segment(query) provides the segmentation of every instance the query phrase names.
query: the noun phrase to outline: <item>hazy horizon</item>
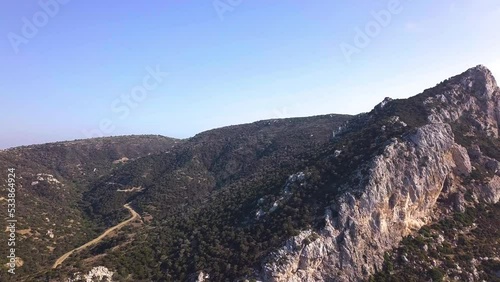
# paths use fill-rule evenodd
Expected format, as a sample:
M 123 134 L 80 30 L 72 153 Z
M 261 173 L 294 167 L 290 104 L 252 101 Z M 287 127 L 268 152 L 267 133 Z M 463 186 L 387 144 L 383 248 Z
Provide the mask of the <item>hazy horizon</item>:
M 187 139 L 196 135 L 203 132 L 211 130 L 229 126 L 238 125 L 248 124 L 264 120 L 280 119 L 295 118 L 304 118 L 317 116 L 328 115 L 335 115 L 333 114 L 342 115 L 357 115 L 365 112 L 360 112 L 358 113 L 349 114 L 341 113 L 326 113 L 315 115 L 296 116 L 284 117 L 280 117 L 265 119 L 256 120 L 242 123 L 228 124 L 212 128 L 210 128 L 197 132 L 192 135 L 184 137 L 169 136 L 155 133 L 133 134 L 135 133 L 127 134 L 115 135 L 99 136 L 87 138 L 81 138 L 60 140 L 56 140 L 45 142 L 16 145 L 8 147 L 0 147 L 0 150 L 10 149 L 23 146 L 36 145 L 40 145 L 50 143 L 64 142 L 68 142 L 93 138 L 98 138 L 102 137 L 106 138 L 111 137 L 132 136 L 136 136 L 149 135 L 156 136 L 154 135 L 172 138 L 181 140 L 183 139 Z M 430 85 L 429 87 L 423 88 L 421 92 L 416 94 L 417 95 L 429 88 L 433 88 Z M 486 67 L 491 70 L 488 66 L 484 66 Z M 376 106 L 375 103 L 372 108 Z M 407 98 L 406 96 L 401 98 Z M 459 73 L 455 74 L 458 75 Z
M 155 134 L 177 138 L 186 138 L 209 129 L 273 118 L 300 117 L 327 114 L 356 114 L 368 111 L 385 97 L 404 98 L 415 95 L 447 78 L 481 63 L 500 76 L 499 37 L 493 35 L 500 23 L 500 3 L 488 0 L 475 3 L 464 1 L 382 1 L 305 3 L 301 1 L 270 3 L 263 1 L 222 1 L 157 3 L 153 4 L 91 1 L 43 0 L 31 2 L 7 2 L 1 4 L 0 31 L 4 36 L 0 43 L 0 58 L 4 64 L 1 73 L 0 84 L 8 118 L 0 123 L 5 133 L 0 143 L 2 149 L 18 146 L 102 136 Z

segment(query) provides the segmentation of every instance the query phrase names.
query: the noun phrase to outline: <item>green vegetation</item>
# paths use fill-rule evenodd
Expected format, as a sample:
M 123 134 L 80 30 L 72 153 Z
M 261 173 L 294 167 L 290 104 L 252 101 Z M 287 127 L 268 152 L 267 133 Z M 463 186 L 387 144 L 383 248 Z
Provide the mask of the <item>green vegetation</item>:
M 108 138 L 42 145 L 2 152 L 0 158 L 2 167 L 14 163 L 23 168 L 25 193 L 18 196 L 24 206 L 19 214 L 20 227 L 40 231 L 55 230 L 55 239 L 43 234 L 30 235 L 27 230 L 18 253 L 26 258 L 25 266 L 18 271 L 24 280 L 63 280 L 71 273 L 88 270 L 92 265 L 103 265 L 116 271 L 115 278 L 119 281 L 190 281 L 201 271 L 208 273 L 212 281 L 233 281 L 243 278 L 254 279 L 271 252 L 281 247 L 286 240 L 304 230 L 314 231 L 301 244 L 312 244 L 318 237 L 316 232 L 323 227 L 325 207 L 331 207 L 336 217 L 335 206 L 340 195 L 348 191 L 360 198 L 371 168 L 370 161 L 382 153 L 390 142 L 407 140 L 419 127 L 427 124 L 428 112 L 446 107 L 442 99 L 427 99 L 453 89 L 449 82 L 460 83 L 460 77 L 455 77 L 413 98 L 390 101 L 368 113 L 356 116 L 332 115 L 292 119 L 272 120 L 211 130 L 182 141 L 151 136 Z M 398 249 L 385 255 L 382 269 L 371 277 L 369 281 L 442 281 L 450 277 L 465 281 L 475 268 L 481 272 L 479 279 L 495 281 L 500 265 L 497 260 L 477 260 L 481 257 L 498 257 L 498 225 L 499 205 L 479 205 L 422 228 L 418 233 L 403 239 Z M 106 228 L 129 216 L 122 206 L 129 202 L 140 213 L 147 216 L 140 228 L 129 226 L 98 244 L 69 258 L 59 270 L 48 270 L 52 261 L 63 253 L 87 241 Z M 457 142 L 465 146 L 473 157 L 476 144 L 487 156 L 500 159 L 500 142 L 487 136 L 472 118 L 466 114 L 452 126 Z M 471 157 L 475 170 L 463 179 L 463 185 L 480 185 L 488 181 L 496 171 L 495 163 L 489 165 Z M 31 185 L 36 173 L 51 173 L 65 185 L 58 185 L 44 181 Z M 429 167 L 429 157 L 423 156 L 417 160 L 420 171 Z M 463 196 L 471 205 L 475 201 L 471 192 Z M 119 160 L 125 156 L 132 160 L 126 163 Z
M 418 234 L 404 238 L 399 247 L 390 256 L 386 256 L 385 266 L 392 262 L 395 270 L 391 272 L 384 270 L 371 277 L 371 281 L 419 281 L 431 279 L 435 281 L 444 281 L 444 277 L 458 277 L 458 281 L 467 281 L 470 274 L 476 270 L 479 275 L 475 280 L 486 281 L 500 281 L 498 274 L 500 270 L 500 262 L 492 259 L 500 255 L 500 232 L 497 227 L 500 223 L 500 204 L 493 205 L 480 205 L 476 208 L 467 208 L 464 213 L 455 213 L 450 217 L 446 218 L 435 224 L 422 227 Z M 477 263 L 471 263 L 474 258 Z
M 5 182 L 7 168 L 16 167 L 17 192 L 16 197 L 17 237 L 16 253 L 24 262 L 23 266 L 17 268 L 15 277 L 11 277 L 6 271 L 0 271 L 0 281 L 39 281 L 39 279 L 29 278 L 22 278 L 46 271 L 58 257 L 70 250 L 83 244 L 96 236 L 104 229 L 104 225 L 100 226 L 90 219 L 81 209 L 82 193 L 88 189 L 89 184 L 101 176 L 111 172 L 121 165 L 113 165 L 113 162 L 125 156 L 132 159 L 170 149 L 176 140 L 159 136 L 125 136 L 121 137 L 102 138 L 28 146 L 11 149 L 0 152 L 0 182 Z M 0 217 L 6 218 L 7 207 L 3 206 L 0 210 Z M 0 248 L 0 255 L 5 258 L 7 254 L 8 248 Z M 52 175 L 59 183 L 48 181 L 46 174 Z M 0 243 L 7 247 L 6 237 L 2 236 Z M 41 177 L 45 180 L 39 180 L 37 174 L 42 173 Z M 56 272 L 50 272 L 49 275 L 55 276 Z M 50 230 L 54 237 L 50 238 Z
M 391 138 L 399 138 L 409 130 L 382 109 L 350 119 L 347 126 L 331 140 L 331 128 L 336 128 L 345 123 L 347 117 L 342 117 L 270 121 L 210 131 L 194 137 L 170 154 L 153 156 L 139 160 L 121 168 L 112 176 L 104 178 L 84 195 L 91 213 L 96 220 L 116 217 L 116 211 L 126 201 L 132 201 L 138 209 L 153 215 L 152 229 L 142 235 L 129 246 L 124 254 L 109 257 L 105 262 L 117 268 L 124 267 L 135 279 L 181 281 L 202 270 L 217 281 L 233 280 L 243 277 L 251 277 L 271 251 L 281 247 L 285 240 L 305 229 L 319 229 L 324 222 L 324 207 L 333 203 L 340 193 L 339 187 L 362 185 L 364 179 L 355 172 L 376 155 L 380 154 Z M 146 187 L 145 191 L 126 199 L 115 196 L 110 192 L 113 188 L 105 183 Z M 305 180 L 289 183 L 289 195 L 284 192 L 289 175 L 304 171 Z M 311 142 L 311 136 L 323 136 L 319 141 Z M 260 209 L 266 213 L 257 219 L 256 212 Z M 302 243 L 307 244 L 315 239 L 313 235 Z M 276 209 L 271 211 L 273 203 L 278 203 Z M 148 258 L 141 254 L 145 253 L 154 255 Z M 135 260 L 136 256 L 145 259 Z M 365 175 L 369 170 L 362 170 Z

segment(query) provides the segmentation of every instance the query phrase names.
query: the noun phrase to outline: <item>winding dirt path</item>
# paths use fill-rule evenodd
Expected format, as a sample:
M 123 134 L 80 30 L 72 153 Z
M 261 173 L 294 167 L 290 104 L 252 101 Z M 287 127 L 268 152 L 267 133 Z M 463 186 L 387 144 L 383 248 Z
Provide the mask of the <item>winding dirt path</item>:
M 63 255 L 56 260 L 52 267 L 54 269 L 58 267 L 60 265 L 68 258 L 74 253 L 81 250 L 98 243 L 101 241 L 108 235 L 112 232 L 121 228 L 137 218 L 140 218 L 140 215 L 127 204 L 123 206 L 130 211 L 131 216 L 132 217 L 108 229 L 98 237 L 90 241 L 83 245 L 68 252 Z

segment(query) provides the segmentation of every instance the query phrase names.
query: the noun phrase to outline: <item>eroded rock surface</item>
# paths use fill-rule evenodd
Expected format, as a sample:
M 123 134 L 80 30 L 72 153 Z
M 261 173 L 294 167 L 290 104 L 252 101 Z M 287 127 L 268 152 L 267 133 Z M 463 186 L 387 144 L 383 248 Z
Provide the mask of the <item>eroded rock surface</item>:
M 281 249 L 271 254 L 263 265 L 262 278 L 266 281 L 359 281 L 381 269 L 384 252 L 396 247 L 404 236 L 437 219 L 449 210 L 463 210 L 465 204 L 463 199 L 466 192 L 470 193 L 476 202 L 497 203 L 500 197 L 500 180 L 497 161 L 484 155 L 478 147 L 466 148 L 456 142 L 452 127 L 453 123 L 465 118 L 473 121 L 472 127 L 486 135 L 498 138 L 499 122 L 499 102 L 500 92 L 491 73 L 484 66 L 478 66 L 451 80 L 444 88 L 444 92 L 429 97 L 423 102 L 429 111 L 428 124 L 416 128 L 400 138 L 393 138 L 383 151 L 369 162 L 369 172 L 360 187 L 344 187 L 346 192 L 334 203 L 325 209 L 325 227 L 318 232 L 307 230 L 288 240 Z M 479 164 L 490 171 L 496 174 L 479 182 L 463 183 L 476 168 L 471 163 Z M 362 191 L 361 197 L 356 197 L 350 191 Z M 442 203 L 436 203 L 440 197 L 447 200 Z M 384 106 L 392 101 L 385 99 Z

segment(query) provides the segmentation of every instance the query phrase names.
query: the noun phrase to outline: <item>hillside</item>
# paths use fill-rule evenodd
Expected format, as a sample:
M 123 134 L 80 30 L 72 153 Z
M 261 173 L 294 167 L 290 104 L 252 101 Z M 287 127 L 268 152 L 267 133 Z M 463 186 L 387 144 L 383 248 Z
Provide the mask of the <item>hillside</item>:
M 184 212 L 206 200 L 210 193 L 228 186 L 243 179 L 248 180 L 261 171 L 272 170 L 278 167 L 293 166 L 297 155 L 322 146 L 330 142 L 333 130 L 344 124 L 351 117 L 344 115 L 327 115 L 314 117 L 260 121 L 255 123 L 228 127 L 207 131 L 187 140 L 174 150 L 142 159 L 124 166 L 108 177 L 104 177 L 87 193 L 85 198 L 90 204 L 90 209 L 97 215 L 105 215 L 108 221 L 114 211 L 123 211 L 121 207 L 132 199 L 137 208 L 152 215 L 156 218 L 162 218 L 175 212 Z M 115 193 L 120 189 L 128 189 L 141 187 L 141 193 Z
M 81 212 L 80 204 L 83 192 L 87 190 L 88 185 L 103 175 L 105 175 L 129 161 L 152 154 L 168 151 L 180 141 L 160 136 L 124 136 L 115 137 L 72 141 L 20 147 L 6 150 L 0 152 L 0 179 L 3 184 L 7 182 L 7 168 L 16 168 L 16 203 L 17 235 L 18 245 L 16 249 L 23 266 L 18 268 L 18 277 L 44 270 L 51 260 L 55 258 L 70 248 L 86 241 L 101 230 Z M 0 201 L 1 207 L 0 214 L 3 218 L 7 218 L 6 192 Z M 7 271 L 0 273 L 0 280 L 7 281 Z M 3 236 L 1 242 L 7 247 L 7 237 Z M 7 249 L 3 248 L 0 253 L 5 258 Z
M 74 214 L 75 220 L 86 225 L 67 225 L 61 234 L 87 234 L 57 250 L 60 255 L 96 237 L 97 232 L 125 221 L 130 215 L 123 206 L 128 203 L 141 217 L 97 244 L 72 255 L 54 270 L 42 269 L 54 262 L 56 255 L 41 251 L 45 241 L 36 246 L 31 266 L 41 271 L 20 277 L 26 281 L 67 281 L 98 267 L 105 267 L 116 281 L 416 281 L 423 277 L 437 281 L 446 277 L 460 281 L 495 280 L 500 270 L 497 233 L 494 227 L 500 196 L 500 91 L 490 71 L 485 66 L 477 66 L 407 99 L 386 99 L 369 112 L 354 116 L 330 115 L 302 118 L 269 120 L 211 130 L 182 141 L 169 140 L 150 147 L 146 141 L 133 152 L 131 143 L 119 142 L 106 146 L 95 140 L 71 157 L 62 158 L 70 153 L 45 155 L 45 151 L 56 151 L 57 144 L 41 149 L 35 154 L 21 147 L 22 158 L 5 160 L 27 165 L 33 158 L 65 186 L 50 179 L 51 185 L 29 192 L 40 204 L 19 198 L 36 209 L 37 223 L 51 212 L 65 213 L 56 222 L 62 222 Z M 41 168 L 35 167 L 31 175 L 23 176 L 27 184 L 35 180 Z M 84 171 L 77 173 L 78 159 L 87 164 Z M 107 149 L 98 153 L 92 151 L 95 147 Z M 49 203 L 58 210 L 46 208 Z M 54 187 L 59 193 L 50 192 Z
M 498 177 L 494 175 L 498 154 L 498 121 L 496 111 L 500 94 L 491 73 L 485 67 L 479 66 L 408 99 L 395 100 L 387 99 L 370 112 L 353 117 L 340 128 L 332 126 L 335 136 L 327 141 L 303 145 L 300 141 L 282 154 L 280 150 L 254 158 L 245 155 L 238 163 L 238 148 L 231 138 L 206 140 L 213 132 L 198 136 L 172 156 L 161 158 L 167 166 L 157 166 L 158 161 L 148 158 L 149 165 L 131 164 L 134 168 L 143 166 L 151 171 L 140 175 L 159 175 L 150 182 L 131 178 L 129 173 L 115 174 L 112 179 L 126 187 L 142 186 L 145 190 L 128 199 L 145 214 L 153 215 L 151 222 L 122 251 L 109 253 L 99 263 L 118 272 L 115 276 L 124 278 L 132 274 L 135 280 L 175 281 L 195 280 L 201 272 L 210 281 L 236 280 L 244 278 L 268 281 L 354 281 L 367 278 L 382 268 L 385 252 L 397 247 L 402 238 L 467 206 L 473 208 L 479 203 L 493 204 L 498 201 Z M 468 202 L 460 201 L 467 193 L 473 200 Z M 259 152 L 259 147 L 245 147 L 250 152 Z M 228 134 L 238 130 L 227 128 Z

